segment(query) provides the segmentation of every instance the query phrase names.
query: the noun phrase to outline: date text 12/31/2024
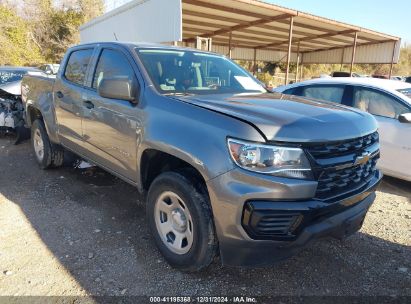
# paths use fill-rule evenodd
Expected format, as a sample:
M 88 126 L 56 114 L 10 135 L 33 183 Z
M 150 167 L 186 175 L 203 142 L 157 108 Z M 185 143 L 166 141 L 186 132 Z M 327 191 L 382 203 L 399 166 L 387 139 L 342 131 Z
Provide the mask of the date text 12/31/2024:
M 150 297 L 150 303 L 257 303 L 257 299 L 253 297 L 237 296 L 228 297 L 222 296 L 215 297 L 209 296 L 199 296 L 197 297 Z

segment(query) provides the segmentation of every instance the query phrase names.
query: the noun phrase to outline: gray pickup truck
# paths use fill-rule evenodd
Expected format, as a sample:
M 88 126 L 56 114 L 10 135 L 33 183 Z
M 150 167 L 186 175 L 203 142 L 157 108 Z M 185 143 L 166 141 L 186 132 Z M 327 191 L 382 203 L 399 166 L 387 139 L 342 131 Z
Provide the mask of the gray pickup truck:
M 25 76 L 22 83 L 22 97 L 26 112 L 26 120 L 32 131 L 32 144 L 38 164 L 44 169 L 62 165 L 65 151 L 69 150 L 137 187 L 147 197 L 146 210 L 149 226 L 158 249 L 172 266 L 185 271 L 196 271 L 208 266 L 218 254 L 223 264 L 256 266 L 274 262 L 289 257 L 315 238 L 326 237 L 342 238 L 359 230 L 369 207 L 375 199 L 375 190 L 381 179 L 381 174 L 376 168 L 379 151 L 377 124 L 373 117 L 364 112 L 336 104 L 267 92 L 249 73 L 224 56 L 192 49 L 156 45 L 113 42 L 78 45 L 68 50 L 55 80 L 41 77 Z

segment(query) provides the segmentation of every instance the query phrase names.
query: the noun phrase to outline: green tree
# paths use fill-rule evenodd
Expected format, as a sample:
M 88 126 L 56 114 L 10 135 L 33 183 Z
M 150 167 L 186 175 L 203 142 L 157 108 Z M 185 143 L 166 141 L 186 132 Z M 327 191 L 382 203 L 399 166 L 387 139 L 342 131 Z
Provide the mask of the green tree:
M 48 41 L 43 49 L 43 53 L 47 61 L 54 62 L 59 62 L 64 55 L 68 47 L 79 42 L 79 27 L 83 22 L 83 16 L 81 12 L 73 9 L 66 10 L 54 10 L 47 19 L 49 33 L 48 34 Z
M 104 2 L 101 0 L 77 0 L 77 4 L 80 12 L 81 12 L 83 20 L 82 19 L 83 23 L 85 23 L 92 19 L 97 17 L 103 14 L 104 12 Z
M 47 62 L 60 62 L 67 48 L 75 44 L 80 42 L 79 30 L 80 25 L 102 14 L 104 7 L 102 0 L 72 0 L 60 1 L 58 7 L 50 0 L 25 0 L 25 15 L 30 22 L 32 35 L 37 45 L 41 50 L 41 54 Z
M 37 46 L 29 33 L 29 25 L 24 19 L 17 15 L 14 9 L 1 4 L 0 7 L 0 65 L 31 65 L 39 63 L 43 60 L 38 46 Z
M 393 71 L 395 75 L 411 75 L 411 45 L 405 45 L 401 50 L 399 62 L 398 64 L 394 66 L 394 71 Z

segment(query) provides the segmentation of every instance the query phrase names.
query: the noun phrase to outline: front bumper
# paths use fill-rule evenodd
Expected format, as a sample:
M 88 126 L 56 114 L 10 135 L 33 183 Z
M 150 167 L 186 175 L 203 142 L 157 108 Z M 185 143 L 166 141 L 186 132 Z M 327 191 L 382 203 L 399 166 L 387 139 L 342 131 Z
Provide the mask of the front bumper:
M 375 190 L 383 176 L 378 170 L 375 175 L 362 190 L 342 199 L 331 202 L 304 199 L 304 197 L 313 197 L 316 187 L 316 182 L 256 176 L 257 182 L 251 177 L 246 177 L 239 171 L 233 170 L 209 182 L 208 185 L 220 247 L 220 253 L 223 264 L 237 266 L 261 266 L 274 263 L 292 256 L 300 250 L 311 240 L 324 237 L 344 238 L 360 229 L 366 214 L 375 198 Z M 250 214 L 247 209 L 257 211 L 261 214 L 275 214 L 286 212 L 296 215 L 289 228 L 283 231 L 282 235 L 261 235 L 254 230 Z

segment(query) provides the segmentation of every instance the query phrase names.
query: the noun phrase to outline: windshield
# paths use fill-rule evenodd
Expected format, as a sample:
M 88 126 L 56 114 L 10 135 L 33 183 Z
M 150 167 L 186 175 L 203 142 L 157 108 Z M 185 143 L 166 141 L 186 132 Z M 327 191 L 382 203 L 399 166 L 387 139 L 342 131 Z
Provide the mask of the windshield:
M 258 82 L 243 69 L 226 58 L 222 56 L 192 51 L 157 49 L 136 49 L 152 81 L 158 90 L 164 94 L 202 94 L 267 92 Z
M 24 74 L 26 74 L 27 73 L 23 71 L 11 70 L 0 70 L 0 84 L 3 84 L 16 81 L 21 80 Z
M 409 98 L 411 98 L 411 87 L 404 89 L 400 89 L 397 91 L 403 94 Z

